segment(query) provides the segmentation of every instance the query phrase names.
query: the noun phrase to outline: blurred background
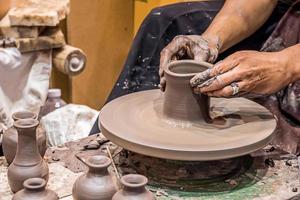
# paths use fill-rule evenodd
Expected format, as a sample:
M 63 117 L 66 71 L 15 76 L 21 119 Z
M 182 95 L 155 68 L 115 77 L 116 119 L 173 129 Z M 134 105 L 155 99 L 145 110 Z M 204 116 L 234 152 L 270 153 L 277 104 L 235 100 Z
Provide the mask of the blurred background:
M 110 92 L 122 68 L 124 63 L 133 38 L 144 18 L 152 9 L 158 6 L 187 1 L 188 0 L 90 0 L 86 1 L 78 0 L 71 0 L 71 12 L 67 19 L 61 25 L 64 31 L 68 43 L 73 46 L 80 48 L 87 54 L 87 66 L 83 73 L 72 78 L 63 74 L 54 68 L 51 80 L 51 87 L 62 88 L 63 99 L 70 103 L 83 104 L 95 109 L 100 109 Z

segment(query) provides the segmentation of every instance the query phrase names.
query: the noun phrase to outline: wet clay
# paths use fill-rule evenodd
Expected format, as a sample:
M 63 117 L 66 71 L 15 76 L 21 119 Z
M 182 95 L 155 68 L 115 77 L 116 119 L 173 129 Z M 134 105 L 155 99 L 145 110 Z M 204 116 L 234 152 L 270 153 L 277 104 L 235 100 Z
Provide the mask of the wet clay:
M 20 191 L 23 187 L 23 182 L 30 178 L 43 178 L 46 182 L 48 181 L 49 171 L 47 163 L 43 160 L 38 150 L 36 139 L 36 130 L 39 124 L 39 122 L 35 119 L 20 119 L 14 122 L 14 126 L 18 133 L 18 141 L 17 150 L 15 158 L 11 164 L 8 168 L 8 181 L 11 189 L 13 193 Z
M 58 200 L 59 198 L 57 194 L 53 191 L 48 189 L 46 189 L 46 182 L 44 179 L 40 178 L 30 178 L 25 181 L 23 185 L 24 185 L 24 189 L 18 192 L 14 195 L 12 200 Z
M 175 160 L 202 161 L 226 159 L 248 154 L 263 147 L 271 141 L 276 125 L 276 121 L 271 113 L 264 107 L 250 100 L 243 98 L 234 98 L 230 99 L 218 98 L 210 98 L 209 115 L 207 110 L 202 110 L 197 101 L 190 90 L 187 81 L 184 87 L 181 81 L 172 81 L 168 75 L 168 70 L 166 73 L 167 83 L 165 94 L 157 90 L 151 90 L 134 93 L 120 97 L 110 102 L 104 106 L 100 112 L 99 119 L 99 125 L 104 136 L 116 144 L 134 152 L 153 157 Z M 181 76 L 185 78 L 186 74 L 180 74 L 182 69 L 176 66 L 180 64 L 193 68 L 200 68 L 194 62 L 186 61 L 178 61 L 174 64 L 169 66 L 175 66 L 172 73 L 176 73 L 175 79 Z M 204 97 L 200 96 L 201 100 L 208 110 L 209 99 Z M 216 123 L 207 123 L 203 116 L 209 116 Z M 182 92 L 179 92 L 175 89 L 180 87 Z M 190 69 L 188 70 L 191 72 L 197 72 Z
M 8 164 L 12 163 L 13 160 L 16 154 L 18 135 L 17 130 L 12 126 L 5 131 L 3 135 L 3 144 L 2 142 L 3 153 L 6 159 Z M 37 136 L 36 134 L 38 147 L 41 155 L 43 157 L 45 153 L 47 148 L 46 143 L 46 134 L 44 129 L 40 126 L 38 126 L 37 131 Z M 20 119 L 37 119 L 37 115 L 34 113 L 27 111 L 23 111 L 21 112 L 17 112 L 12 115 L 13 120 L 16 121 Z
M 144 176 L 136 174 L 130 174 L 126 175 L 121 178 L 121 182 L 123 186 L 124 187 L 113 196 L 112 200 L 155 200 L 155 198 L 153 194 L 144 187 L 148 184 L 148 179 Z
M 196 74 L 204 71 L 213 65 L 205 62 L 198 62 L 191 60 L 187 60 L 185 61 L 180 61 L 172 62 L 166 67 L 165 71 L 165 76 L 167 84 L 164 96 L 163 112 L 167 117 L 176 119 L 181 120 L 189 121 L 194 120 L 203 120 L 207 122 L 211 121 L 209 114 L 210 100 L 208 96 L 201 94 L 194 94 L 194 93 L 190 85 L 190 81 Z
M 89 168 L 88 172 L 82 175 L 78 178 L 74 184 L 72 192 L 73 198 L 75 200 L 99 200 L 97 199 L 106 200 L 111 200 L 113 195 L 116 193 L 117 189 L 116 181 L 111 173 L 109 173 L 107 168 L 111 165 L 111 161 L 108 157 L 100 155 L 95 155 L 97 156 L 92 156 L 87 159 L 86 164 Z

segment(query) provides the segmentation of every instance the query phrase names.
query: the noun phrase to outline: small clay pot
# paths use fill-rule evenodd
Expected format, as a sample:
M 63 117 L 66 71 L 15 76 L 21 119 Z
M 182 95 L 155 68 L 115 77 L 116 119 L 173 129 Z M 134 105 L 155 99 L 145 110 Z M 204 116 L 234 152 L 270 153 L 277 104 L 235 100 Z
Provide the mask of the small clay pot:
M 17 130 L 12 126 L 5 131 L 3 135 L 3 141 L 2 143 L 3 153 L 6 159 L 8 164 L 12 163 L 13 160 L 16 154 L 18 135 Z M 46 133 L 44 129 L 40 126 L 37 129 L 37 142 L 39 150 L 40 153 L 42 157 L 44 156 L 47 148 L 46 141 Z M 13 120 L 16 121 L 20 119 L 37 119 L 37 115 L 34 113 L 27 111 L 20 111 L 22 112 L 17 112 L 12 115 Z
M 117 192 L 117 186 L 116 181 L 113 176 L 109 173 L 107 168 L 110 166 L 111 162 L 109 158 L 105 156 L 99 155 L 95 155 L 97 156 L 92 156 L 87 159 L 86 164 L 89 168 L 88 172 L 82 175 L 78 178 L 74 184 L 73 189 L 72 195 L 74 200 L 111 200 L 113 195 Z
M 209 113 L 210 99 L 208 96 L 201 94 L 194 94 L 194 93 L 190 85 L 190 81 L 196 74 L 204 71 L 213 65 L 209 63 L 190 60 L 181 60 L 169 63 L 164 71 L 164 75 L 166 79 L 166 87 L 164 95 L 163 112 L 167 117 L 179 120 L 186 121 L 196 121 L 203 120 L 206 122 L 210 122 L 211 120 Z
M 42 158 L 38 150 L 36 139 L 36 130 L 39 124 L 39 122 L 35 119 L 20 119 L 14 122 L 14 126 L 18 133 L 18 142 L 16 156 L 11 164 L 8 168 L 8 182 L 13 193 L 20 191 L 23 187 L 23 182 L 30 178 L 42 178 L 46 181 L 48 181 L 49 170 L 46 162 Z
M 126 175 L 121 178 L 121 182 L 124 188 L 119 191 L 113 196 L 112 200 L 155 200 L 155 198 L 153 194 L 144 187 L 148 184 L 148 179 L 144 176 L 136 174 L 128 174 L 130 175 Z
M 47 189 L 46 188 L 46 182 L 44 179 L 40 178 L 30 178 L 25 181 L 23 185 L 24 187 L 24 189 L 18 192 L 14 195 L 12 200 L 58 200 L 59 198 L 57 194 L 51 190 Z

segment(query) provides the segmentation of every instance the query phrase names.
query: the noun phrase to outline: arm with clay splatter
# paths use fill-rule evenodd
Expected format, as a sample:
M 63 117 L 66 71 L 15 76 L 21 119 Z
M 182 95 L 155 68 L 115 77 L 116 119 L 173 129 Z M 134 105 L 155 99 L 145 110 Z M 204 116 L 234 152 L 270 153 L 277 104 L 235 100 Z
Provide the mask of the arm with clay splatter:
M 205 32 L 201 35 L 205 38 L 213 43 L 219 47 L 219 52 L 222 52 L 231 47 L 252 34 L 262 26 L 270 16 L 275 7 L 277 3 L 277 0 L 227 0 L 224 5 L 220 12 L 219 12 Z
M 277 0 L 227 0 L 222 8 L 205 32 L 201 35 L 180 35 L 175 37 L 161 52 L 160 65 L 160 72 L 161 82 L 160 80 L 161 89 L 164 90 L 166 83 L 165 79 L 163 76 L 164 67 L 172 60 L 178 60 L 184 58 L 188 58 L 201 61 L 206 61 L 212 63 L 217 59 L 219 52 L 222 52 L 249 36 L 262 26 L 269 17 L 276 6 Z

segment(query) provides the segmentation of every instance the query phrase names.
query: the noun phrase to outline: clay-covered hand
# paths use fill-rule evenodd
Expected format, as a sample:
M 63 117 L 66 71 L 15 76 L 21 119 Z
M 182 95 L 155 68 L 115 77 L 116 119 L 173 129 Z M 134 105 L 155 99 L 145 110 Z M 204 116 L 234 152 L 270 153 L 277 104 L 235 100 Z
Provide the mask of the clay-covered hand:
M 289 66 L 287 55 L 283 52 L 268 52 L 246 51 L 240 51 L 231 55 L 224 60 L 218 63 L 211 69 L 202 73 L 197 74 L 191 81 L 191 85 L 194 89 L 194 93 L 203 93 L 209 96 L 220 97 L 245 96 L 253 97 L 275 93 L 292 82 L 295 81 L 293 75 L 294 71 L 293 67 Z M 234 87 L 238 87 L 238 93 L 234 96 Z
M 179 35 L 174 38 L 161 52 L 159 73 L 160 77 L 160 87 L 163 92 L 166 85 L 166 81 L 164 77 L 164 67 L 166 67 L 168 63 L 174 60 L 187 59 L 192 59 L 196 60 L 209 62 L 211 63 L 215 61 L 218 55 L 219 50 L 218 43 L 207 39 L 201 36 L 197 35 Z

